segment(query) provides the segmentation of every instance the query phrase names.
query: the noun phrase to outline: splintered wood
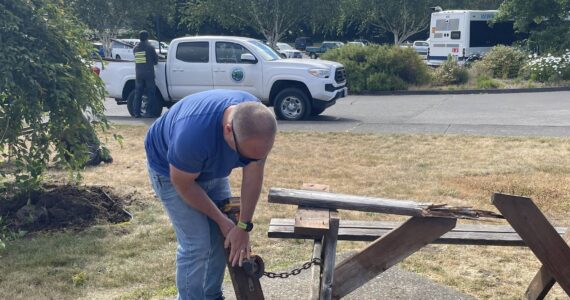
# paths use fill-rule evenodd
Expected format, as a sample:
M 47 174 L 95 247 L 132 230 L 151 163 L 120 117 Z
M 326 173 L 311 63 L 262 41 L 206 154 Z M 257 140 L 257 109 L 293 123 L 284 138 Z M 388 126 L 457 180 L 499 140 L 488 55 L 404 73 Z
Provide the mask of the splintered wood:
M 317 191 L 298 190 L 281 188 L 271 188 L 269 194 L 269 203 L 276 203 L 302 206 L 306 207 L 328 209 L 340 209 L 391 214 L 421 217 L 434 217 L 460 219 L 502 218 L 502 216 L 494 212 L 474 209 L 467 207 L 455 207 L 442 204 L 424 203 L 406 200 L 399 200 L 380 198 L 348 195 Z

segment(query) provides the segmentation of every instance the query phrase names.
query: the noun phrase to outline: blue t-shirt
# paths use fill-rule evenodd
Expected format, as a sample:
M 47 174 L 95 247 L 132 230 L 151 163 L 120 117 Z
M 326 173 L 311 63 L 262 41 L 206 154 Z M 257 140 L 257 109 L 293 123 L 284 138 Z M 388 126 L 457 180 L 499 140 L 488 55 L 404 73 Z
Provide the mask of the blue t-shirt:
M 228 145 L 223 136 L 222 120 L 225 109 L 232 105 L 250 101 L 258 101 L 255 96 L 247 92 L 231 90 L 211 90 L 194 94 L 186 97 L 171 107 L 169 111 L 154 122 L 148 130 L 145 140 L 145 148 L 148 162 L 151 168 L 160 174 L 169 177 L 169 164 L 183 171 L 191 173 L 200 173 L 198 181 L 227 177 L 232 169 L 245 166 L 248 162 L 240 161 L 238 154 Z

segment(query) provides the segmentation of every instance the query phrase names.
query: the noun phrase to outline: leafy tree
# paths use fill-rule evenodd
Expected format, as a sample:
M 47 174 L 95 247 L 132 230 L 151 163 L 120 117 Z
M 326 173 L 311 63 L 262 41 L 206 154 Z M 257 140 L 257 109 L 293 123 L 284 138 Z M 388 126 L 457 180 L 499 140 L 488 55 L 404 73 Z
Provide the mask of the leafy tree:
M 155 20 L 173 16 L 176 9 L 176 2 L 180 2 L 180 0 L 165 0 L 161 1 L 147 0 L 140 0 L 135 2 L 128 0 L 67 0 L 67 2 L 73 9 L 77 17 L 99 36 L 108 49 L 109 48 L 111 39 L 118 36 L 120 30 L 137 28 L 150 30 L 155 28 Z
M 543 0 L 539 1 L 529 0 L 505 0 L 501 5 L 499 14 L 496 20 L 514 20 L 514 25 L 516 29 L 525 32 L 530 32 L 529 43 L 537 45 L 544 51 L 561 52 L 570 47 L 570 0 Z
M 364 31 L 371 27 L 379 34 L 387 32 L 392 35 L 394 43 L 398 45 L 415 35 L 428 29 L 431 15 L 431 7 L 440 6 L 445 10 L 456 9 L 496 9 L 503 0 L 479 0 L 475 1 L 461 0 L 443 0 L 443 1 L 431 0 L 343 0 L 341 6 L 342 13 L 340 18 L 340 22 L 337 26 L 342 27 L 348 24 L 359 24 L 360 31 Z
M 315 20 L 311 24 L 313 28 L 321 28 L 324 21 L 324 16 L 330 14 L 336 6 L 336 0 L 330 1 L 302 0 L 290 0 L 286 1 L 274 0 L 244 0 L 240 1 L 224 0 L 211 1 L 207 0 L 189 0 L 186 7 L 184 20 L 190 28 L 196 30 L 205 22 L 213 22 L 227 29 L 234 29 L 242 30 L 246 28 L 251 28 L 263 36 L 272 46 L 290 31 L 295 29 L 300 24 L 302 20 Z
M 48 163 L 57 162 L 77 176 L 80 169 L 88 159 L 89 153 L 87 144 L 68 135 L 82 129 L 84 133 L 91 134 L 94 130 L 90 122 L 86 122 L 84 114 L 88 110 L 92 116 L 100 120 L 100 127 L 107 129 L 108 125 L 103 115 L 105 90 L 102 81 L 90 68 L 90 56 L 93 48 L 84 36 L 85 28 L 66 9 L 62 0 L 0 0 L 0 105 L 0 152 L 5 163 L 10 156 L 14 161 L 14 167 L 10 171 L 19 186 L 29 190 L 37 188 L 43 179 Z M 30 129 L 27 133 L 23 131 L 26 127 Z
M 350 23 L 354 22 L 359 23 L 361 29 L 371 26 L 379 32 L 390 32 L 393 36 L 394 44 L 399 45 L 415 34 L 428 29 L 430 17 L 429 3 L 427 0 L 344 0 L 342 5 L 343 15 L 343 19 Z

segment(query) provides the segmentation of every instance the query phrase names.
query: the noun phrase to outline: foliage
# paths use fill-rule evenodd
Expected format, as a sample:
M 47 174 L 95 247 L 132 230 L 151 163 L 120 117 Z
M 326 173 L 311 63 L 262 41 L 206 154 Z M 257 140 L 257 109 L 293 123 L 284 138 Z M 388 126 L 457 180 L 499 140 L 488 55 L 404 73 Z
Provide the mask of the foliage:
M 79 19 L 84 23 L 89 26 L 102 41 L 106 48 L 110 48 L 111 39 L 118 37 L 120 29 L 130 28 L 133 30 L 139 29 L 140 30 L 145 29 L 151 32 L 154 27 L 154 19 L 164 15 L 173 15 L 176 10 L 174 0 L 164 0 L 160 1 L 148 0 L 138 0 L 135 5 L 133 1 L 127 0 L 67 0 L 68 4 Z
M 27 233 L 27 232 L 23 230 L 13 231 L 9 229 L 1 215 L 0 218 L 0 250 L 5 249 L 6 247 L 6 243 L 9 241 L 15 240 L 24 237 Z
M 485 75 L 481 75 L 476 78 L 476 85 L 478 89 L 491 89 L 498 88 L 502 86 L 501 83 L 494 79 Z
M 445 9 L 496 9 L 502 1 L 500 0 L 478 0 L 474 1 L 462 0 L 405 0 L 401 1 L 395 0 L 341 0 L 340 16 L 329 22 L 338 29 L 337 30 L 342 32 L 346 27 L 357 26 L 360 33 L 369 32 L 371 27 L 379 36 L 388 33 L 392 36 L 393 44 L 400 44 L 417 34 L 426 33 L 428 28 L 431 15 L 430 7 L 439 6 Z
M 521 50 L 513 47 L 499 45 L 494 47 L 484 56 L 480 62 L 483 65 L 490 71 L 492 77 L 504 79 L 517 77 L 522 67 L 524 66 L 527 54 Z
M 385 46 L 373 45 L 364 47 L 353 45 L 349 45 L 327 51 L 321 58 L 341 62 L 345 66 L 347 74 L 347 81 L 352 92 L 359 92 L 369 90 L 398 90 L 405 89 L 411 84 L 419 84 L 426 83 L 429 79 L 427 68 L 413 49 L 406 48 L 402 48 L 395 46 Z
M 245 0 L 241 1 L 223 0 L 214 1 L 204 0 L 190 0 L 184 11 L 184 20 L 189 27 L 193 29 L 198 29 L 204 22 L 213 21 L 218 24 L 227 29 L 237 29 L 252 28 L 259 33 L 263 35 L 269 44 L 273 45 L 280 40 L 288 31 L 294 29 L 304 20 L 320 20 L 319 24 L 322 24 L 335 10 L 337 0 L 323 2 L 314 0 L 291 0 L 287 1 L 271 0 Z
M 538 45 L 543 52 L 562 53 L 565 49 L 570 48 L 570 26 L 567 20 L 570 15 L 570 0 L 543 0 L 539 1 L 531 0 L 505 0 L 501 5 L 497 20 L 514 20 L 514 25 L 516 29 L 526 32 L 530 32 L 529 42 L 531 46 Z
M 368 26 L 371 26 L 381 32 L 390 32 L 393 36 L 394 44 L 398 45 L 405 41 L 411 36 L 428 28 L 430 19 L 429 0 L 406 0 L 402 1 L 392 0 L 387 1 L 373 0 L 346 0 L 342 3 L 344 18 L 350 22 L 357 22 L 362 29 Z
M 101 120 L 100 125 L 104 130 L 109 127 L 103 115 L 105 90 L 102 81 L 89 67 L 92 47 L 84 37 L 85 28 L 66 9 L 63 0 L 0 0 L 0 38 L 2 46 L 0 51 L 0 120 L 1 154 L 5 160 L 10 154 L 14 161 L 13 174 L 17 184 L 25 190 L 33 189 L 38 187 L 49 162 L 54 161 L 60 164 L 78 178 L 80 169 L 87 158 L 87 146 L 82 144 L 74 145 L 77 150 L 72 153 L 62 142 L 62 138 L 73 144 L 74 140 L 66 139 L 65 133 L 72 128 L 83 128 L 88 131 L 93 131 L 90 122 L 85 122 L 84 112 L 89 111 L 94 118 Z M 22 132 L 25 127 L 30 129 L 28 133 Z
M 542 82 L 554 82 L 562 80 L 570 80 L 570 50 L 566 50 L 565 54 L 561 56 L 554 56 L 549 53 L 545 56 L 541 57 L 535 54 L 533 55 L 529 55 L 529 60 L 525 68 L 530 79 Z
M 457 61 L 451 57 L 451 54 L 446 61 L 434 71 L 433 76 L 433 83 L 437 85 L 462 84 L 467 82 L 469 78 L 468 72 L 466 68 L 459 65 Z

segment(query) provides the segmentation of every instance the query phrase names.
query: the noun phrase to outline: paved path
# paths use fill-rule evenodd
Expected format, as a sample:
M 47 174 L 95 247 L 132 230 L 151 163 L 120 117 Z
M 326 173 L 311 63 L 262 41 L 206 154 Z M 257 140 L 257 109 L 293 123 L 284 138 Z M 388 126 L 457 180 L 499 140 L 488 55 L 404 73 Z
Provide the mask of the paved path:
M 414 133 L 516 136 L 570 136 L 570 92 L 549 92 L 543 93 L 493 94 L 459 95 L 369 96 L 352 96 L 339 100 L 337 104 L 326 110 L 323 114 L 308 121 L 294 122 L 279 121 L 280 130 L 296 131 L 345 132 L 372 133 Z M 137 120 L 129 118 L 125 106 L 117 106 L 111 98 L 106 101 L 107 114 L 112 122 L 124 124 L 150 124 L 152 120 Z
M 349 300 L 372 300 L 387 299 L 410 300 L 475 300 L 476 298 L 462 293 L 448 287 L 433 282 L 427 278 L 417 274 L 403 270 L 396 266 L 394 266 L 343 298 Z M 311 276 L 310 269 L 296 276 L 290 277 L 286 279 L 270 279 L 264 276 L 261 280 L 261 283 L 265 299 L 270 300 L 307 300 L 310 292 Z M 224 295 L 226 300 L 236 300 L 235 293 L 231 282 L 228 281 L 223 284 Z M 338 263 L 356 252 L 351 252 L 338 255 L 336 261 Z M 167 300 L 175 300 L 176 297 L 172 297 Z M 277 270 L 280 272 L 285 270 Z

